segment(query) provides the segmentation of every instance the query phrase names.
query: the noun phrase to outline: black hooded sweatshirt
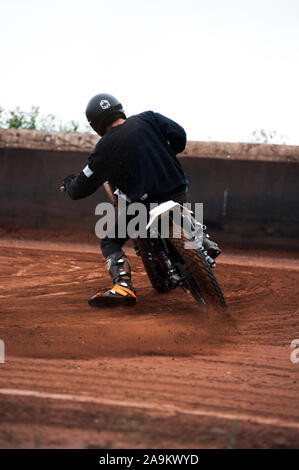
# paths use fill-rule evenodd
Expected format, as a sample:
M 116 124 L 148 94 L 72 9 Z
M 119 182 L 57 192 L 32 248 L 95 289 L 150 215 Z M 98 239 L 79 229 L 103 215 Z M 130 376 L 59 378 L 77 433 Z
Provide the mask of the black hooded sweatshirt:
M 66 186 L 69 196 L 73 199 L 81 199 L 95 192 L 106 180 L 121 190 L 127 197 L 130 202 L 136 202 L 141 198 L 156 199 L 165 195 L 175 193 L 177 189 L 181 190 L 188 183 L 181 165 L 176 156 L 186 148 L 186 134 L 183 128 L 175 122 L 160 114 L 152 111 L 148 111 L 127 118 L 124 123 L 109 129 L 96 145 L 88 160 L 88 165 L 75 177 L 67 182 Z

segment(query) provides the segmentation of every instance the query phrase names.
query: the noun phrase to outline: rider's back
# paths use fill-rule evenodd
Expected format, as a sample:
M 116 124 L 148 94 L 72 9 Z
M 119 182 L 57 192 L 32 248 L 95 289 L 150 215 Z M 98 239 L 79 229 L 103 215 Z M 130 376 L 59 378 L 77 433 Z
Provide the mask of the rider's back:
M 187 182 L 183 169 L 175 154 L 184 150 L 186 143 L 186 135 L 184 129 L 173 121 L 157 113 L 148 111 L 130 117 L 122 124 L 111 128 L 97 144 L 89 160 L 90 164 L 96 166 L 101 162 L 105 162 L 105 175 L 108 180 L 125 193 L 132 202 L 139 200 L 145 194 L 152 198 L 157 195 L 170 194 L 177 188 L 188 183 Z

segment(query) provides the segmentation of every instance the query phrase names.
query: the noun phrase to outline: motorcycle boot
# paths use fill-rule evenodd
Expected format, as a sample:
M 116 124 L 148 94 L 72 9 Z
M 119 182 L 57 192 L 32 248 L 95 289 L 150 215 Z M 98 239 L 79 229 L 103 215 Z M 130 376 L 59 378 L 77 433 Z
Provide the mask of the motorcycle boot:
M 136 304 L 137 296 L 131 280 L 131 267 L 128 259 L 122 250 L 111 255 L 106 258 L 106 265 L 113 282 L 113 287 L 108 291 L 104 293 L 98 293 L 89 299 L 88 303 L 92 306 L 99 307 L 131 306 Z

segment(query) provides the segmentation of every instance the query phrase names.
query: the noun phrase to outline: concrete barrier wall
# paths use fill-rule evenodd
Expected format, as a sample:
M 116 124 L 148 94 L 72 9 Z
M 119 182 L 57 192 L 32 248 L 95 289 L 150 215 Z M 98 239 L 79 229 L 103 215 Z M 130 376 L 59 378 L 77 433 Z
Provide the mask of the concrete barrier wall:
M 188 142 L 187 149 L 179 156 L 190 183 L 190 202 L 204 202 L 204 220 L 211 232 L 217 232 L 218 240 L 246 242 L 254 244 L 254 240 L 261 239 L 267 242 L 282 237 L 295 240 L 299 231 L 298 199 L 299 189 L 299 146 L 284 146 L 257 144 L 241 144 L 206 142 Z M 58 192 L 59 183 L 67 174 L 79 172 L 86 164 L 87 157 L 97 140 L 97 136 L 86 134 L 68 134 L 21 130 L 8 130 L 0 129 L 0 159 L 1 163 L 0 184 L 1 199 L 0 214 L 1 227 L 14 226 L 49 229 L 63 229 L 68 228 L 93 231 L 97 217 L 93 214 L 96 204 L 108 198 L 102 188 L 93 195 L 83 200 L 73 202 L 64 194 Z

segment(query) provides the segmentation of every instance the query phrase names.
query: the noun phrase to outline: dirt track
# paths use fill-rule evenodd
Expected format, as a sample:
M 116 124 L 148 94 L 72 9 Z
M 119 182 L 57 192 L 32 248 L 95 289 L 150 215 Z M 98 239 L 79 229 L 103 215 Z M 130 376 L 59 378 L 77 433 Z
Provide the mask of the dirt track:
M 293 258 L 281 259 L 277 256 L 252 257 L 227 254 L 219 262 L 215 273 L 226 295 L 229 307 L 227 316 L 210 312 L 209 316 L 201 315 L 194 300 L 181 290 L 160 296 L 151 288 L 138 258 L 131 255 L 135 284 L 138 294 L 138 305 L 132 309 L 102 310 L 91 309 L 85 301 L 94 293 L 111 287 L 102 259 L 93 248 L 18 241 L 14 243 L 2 241 L 0 249 L 1 284 L 1 321 L 0 338 L 6 342 L 6 364 L 0 364 L 0 447 L 156 447 L 188 448 L 209 447 L 299 447 L 299 402 L 298 397 L 299 365 L 290 362 L 290 342 L 299 336 L 298 305 L 297 301 L 299 270 Z

